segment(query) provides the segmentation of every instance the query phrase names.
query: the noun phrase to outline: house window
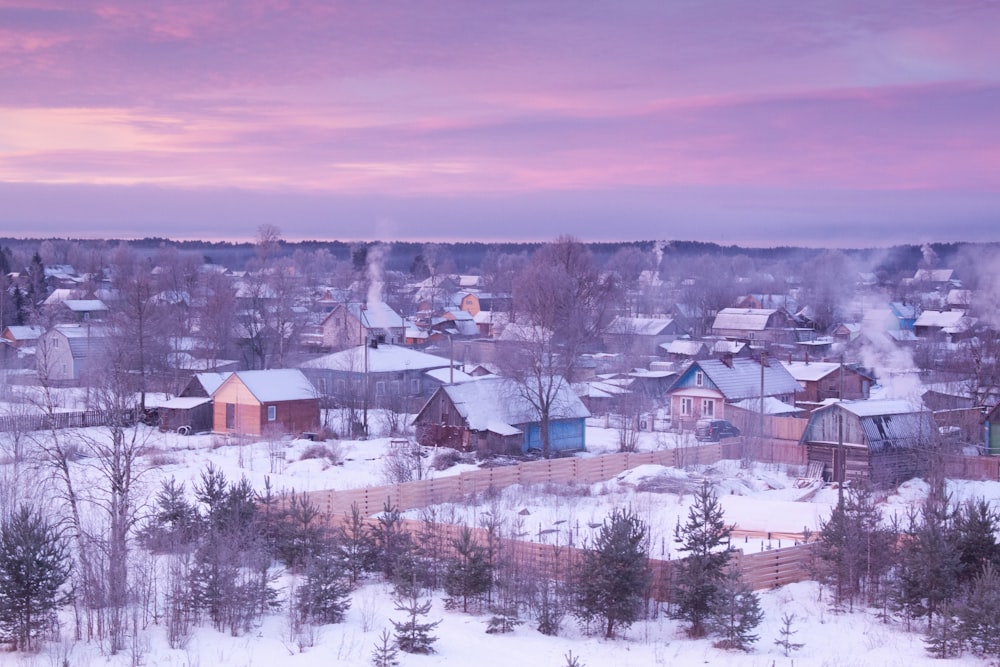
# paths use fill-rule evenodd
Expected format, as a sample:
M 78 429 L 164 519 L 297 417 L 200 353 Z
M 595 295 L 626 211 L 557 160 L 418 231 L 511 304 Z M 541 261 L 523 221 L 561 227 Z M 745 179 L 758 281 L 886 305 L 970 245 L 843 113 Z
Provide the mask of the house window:
M 411 394 L 415 395 L 420 393 L 420 381 L 417 379 L 411 379 Z
M 325 395 L 327 392 L 327 382 L 326 378 L 319 378 L 319 385 L 320 393 Z
M 231 430 L 235 428 L 235 404 L 225 404 L 225 410 L 226 428 Z
M 270 404 L 267 408 L 267 420 L 270 422 L 276 421 L 276 406 Z
M 702 417 L 714 417 L 714 407 L 715 401 L 712 399 L 702 399 L 701 411 Z
M 693 412 L 693 399 L 689 397 L 682 397 L 680 400 L 680 408 L 682 416 L 691 416 Z
M 375 391 L 376 396 L 381 396 L 385 395 L 385 382 L 383 381 L 376 382 Z
M 704 373 L 701 371 L 697 371 L 695 374 L 695 385 L 699 387 L 704 386 Z
M 393 380 L 391 384 L 391 390 L 393 395 L 399 395 L 401 392 L 401 382 L 398 380 Z

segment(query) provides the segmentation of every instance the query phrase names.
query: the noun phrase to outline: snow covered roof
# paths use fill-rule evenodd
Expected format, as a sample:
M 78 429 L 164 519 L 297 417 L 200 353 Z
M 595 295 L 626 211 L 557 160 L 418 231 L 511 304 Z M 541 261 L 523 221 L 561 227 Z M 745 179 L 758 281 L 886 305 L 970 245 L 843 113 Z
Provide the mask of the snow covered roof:
M 840 368 L 840 364 L 831 362 L 824 362 L 782 361 L 781 363 L 785 368 L 797 381 L 804 382 L 817 381 L 836 371 Z
M 211 397 L 176 397 L 159 404 L 158 408 L 169 409 L 187 410 L 211 402 Z
M 764 414 L 775 416 L 800 414 L 806 411 L 802 409 L 788 404 L 772 396 L 768 396 L 764 398 Z M 748 398 L 732 404 L 736 407 L 755 413 L 760 414 L 761 403 L 760 398 Z
M 485 377 L 477 381 L 443 386 L 439 391 L 445 392 L 471 430 L 489 430 L 496 431 L 504 425 L 513 426 L 538 422 L 538 411 L 523 395 L 517 383 L 512 380 L 504 378 Z M 550 415 L 554 419 L 586 418 L 591 414 L 564 380 L 556 379 L 560 384 Z
M 36 325 L 11 325 L 6 328 L 14 339 L 22 341 L 35 340 L 44 333 L 44 328 Z
M 705 341 L 678 339 L 665 344 L 661 344 L 660 347 L 666 349 L 667 353 L 685 356 L 697 356 L 705 351 L 706 345 Z
M 403 347 L 385 344 L 374 348 L 369 347 L 367 351 L 367 370 L 373 373 L 415 370 L 428 370 L 436 368 L 448 367 L 451 363 L 449 359 Z M 300 364 L 298 368 L 311 369 L 323 369 L 348 372 L 365 372 L 365 346 L 358 346 L 330 354 Z
M 966 330 L 968 323 L 965 312 L 960 310 L 946 311 L 942 311 L 926 310 L 921 313 L 914 323 L 914 327 L 928 327 L 939 328 L 949 333 L 960 332 Z
M 299 369 L 271 369 L 267 370 L 239 371 L 234 373 L 213 392 L 213 396 L 225 385 L 238 379 L 254 396 L 261 403 L 270 402 L 312 399 L 317 398 L 316 390 L 311 383 Z
M 867 417 L 894 414 L 907 414 L 922 411 L 921 406 L 912 404 L 912 402 L 900 399 L 870 399 L 868 400 L 842 401 L 836 404 L 844 409 L 860 417 Z
M 946 282 L 952 280 L 954 272 L 952 269 L 918 269 L 913 276 L 913 280 L 927 282 Z
M 726 308 L 719 311 L 712 325 L 712 329 L 732 329 L 761 331 L 765 329 L 769 320 L 778 310 L 774 309 L 730 308 Z
M 618 335 L 630 335 L 653 336 L 662 335 L 667 328 L 675 321 L 671 318 L 651 318 L 629 317 L 616 317 L 609 326 L 608 333 Z
M 200 384 L 210 397 L 218 387 L 232 374 L 229 372 L 204 372 L 202 373 L 196 373 L 194 377 Z
M 712 352 L 715 354 L 731 354 L 735 355 L 740 353 L 747 347 L 747 343 L 738 341 L 716 340 L 712 346 Z
M 472 381 L 479 378 L 472 376 L 457 368 L 453 369 L 445 368 L 437 368 L 425 372 L 426 375 L 443 384 L 456 383 Z
M 107 311 L 107 306 L 101 300 L 97 299 L 81 300 L 83 299 L 67 299 L 62 302 L 70 311 L 81 313 Z
M 695 363 L 719 390 L 727 400 L 733 401 L 760 396 L 761 390 L 762 366 L 756 360 L 735 358 L 729 363 L 714 359 L 704 360 Z M 801 390 L 801 386 L 781 364 L 774 363 L 763 367 L 763 377 L 764 393 L 768 396 L 792 394 Z

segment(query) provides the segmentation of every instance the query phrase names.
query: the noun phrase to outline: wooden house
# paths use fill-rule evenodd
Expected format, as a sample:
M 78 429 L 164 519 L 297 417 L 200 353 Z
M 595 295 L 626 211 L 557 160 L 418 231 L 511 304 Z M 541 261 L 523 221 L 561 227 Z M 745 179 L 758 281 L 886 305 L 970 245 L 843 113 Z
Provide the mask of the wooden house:
M 43 327 L 35 325 L 10 325 L 3 330 L 2 337 L 14 348 L 19 349 L 33 347 L 38 339 L 45 331 Z
M 481 456 L 521 454 L 541 449 L 541 426 L 538 412 L 524 396 L 516 383 L 508 379 L 488 377 L 459 384 L 441 386 L 430 398 L 416 415 L 414 422 L 418 442 L 424 445 L 441 445 L 464 451 L 475 452 Z M 585 420 L 591 414 L 566 382 L 562 381 L 553 406 L 549 423 L 550 448 L 553 454 L 585 450 Z
M 648 356 L 658 356 L 660 352 L 660 345 L 668 343 L 678 338 L 682 332 L 679 328 L 677 322 L 671 318 L 647 318 L 618 316 L 613 320 L 604 336 L 603 342 L 609 351 L 638 354 Z
M 726 308 L 719 311 L 713 322 L 711 334 L 731 339 L 749 341 L 756 345 L 765 345 L 773 343 L 794 343 L 796 339 L 796 322 L 784 309 L 734 308 Z
M 938 442 L 938 428 L 931 412 L 905 401 L 884 399 L 839 402 L 818 409 L 812 413 L 800 443 L 806 450 L 808 464 L 822 464 L 824 478 L 835 481 L 868 482 L 884 487 L 924 474 L 928 469 L 931 447 Z
M 784 403 L 792 403 L 800 385 L 780 363 L 762 364 L 753 358 L 722 358 L 695 361 L 678 377 L 667 391 L 671 414 L 675 423 L 685 430 L 691 430 L 699 418 L 727 419 L 727 405 L 752 398 L 767 397 L 773 397 Z
M 402 344 L 406 337 L 406 321 L 385 303 L 379 302 L 364 304 L 355 302 L 346 304 L 336 304 L 321 321 L 319 326 L 323 349 L 341 350 L 363 345 L 374 340 L 379 344 Z
M 240 371 L 231 374 L 213 391 L 213 432 L 220 433 L 259 436 L 270 430 L 293 434 L 318 431 L 320 423 L 319 398 L 313 386 L 302 372 L 296 369 Z
M 796 393 L 795 403 L 802 406 L 817 405 L 829 399 L 856 400 L 869 398 L 873 379 L 870 375 L 853 366 L 829 362 L 791 361 L 780 362 L 802 387 L 801 391 Z
M 441 383 L 437 378 L 428 375 L 428 371 L 449 368 L 454 363 L 447 358 L 395 345 L 356 346 L 355 347 L 325 355 L 300 364 L 299 368 L 309 377 L 319 394 L 335 405 L 363 407 L 367 395 L 367 407 L 396 407 L 409 409 L 412 404 L 414 409 L 425 401 Z
M 107 331 L 102 327 L 79 324 L 61 324 L 53 327 L 39 337 L 36 344 L 36 368 L 39 375 L 49 382 L 61 384 L 74 384 L 83 381 L 101 369 L 108 346 Z

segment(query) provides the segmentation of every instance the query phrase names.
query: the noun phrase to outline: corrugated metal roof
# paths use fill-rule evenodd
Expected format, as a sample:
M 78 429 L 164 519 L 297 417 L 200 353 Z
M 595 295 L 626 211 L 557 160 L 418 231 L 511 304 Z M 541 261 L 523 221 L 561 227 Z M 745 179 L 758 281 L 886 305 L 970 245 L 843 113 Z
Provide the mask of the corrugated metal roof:
M 696 363 L 726 399 L 732 401 L 759 396 L 761 392 L 761 366 L 757 361 L 750 359 L 733 358 L 730 365 L 720 360 L 704 360 Z M 763 367 L 763 376 L 764 394 L 768 396 L 789 395 L 801 390 L 801 386 L 780 363 L 774 363 Z
M 893 449 L 913 448 L 921 444 L 927 444 L 936 430 L 931 414 L 927 412 L 921 413 L 889 414 L 863 417 L 860 421 L 870 452 L 880 452 Z

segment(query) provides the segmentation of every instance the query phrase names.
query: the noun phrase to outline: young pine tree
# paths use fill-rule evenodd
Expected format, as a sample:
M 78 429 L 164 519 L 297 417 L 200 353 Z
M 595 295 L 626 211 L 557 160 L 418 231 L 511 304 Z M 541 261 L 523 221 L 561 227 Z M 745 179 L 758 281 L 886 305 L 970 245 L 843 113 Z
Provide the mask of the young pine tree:
M 31 650 L 35 645 L 36 638 L 55 625 L 55 611 L 68 601 L 68 594 L 62 589 L 69 577 L 70 567 L 68 546 L 54 525 L 47 521 L 37 509 L 21 506 L 0 524 L 0 634 L 10 639 L 15 650 Z
M 732 552 L 729 542 L 732 528 L 723 522 L 723 510 L 710 486 L 706 481 L 696 494 L 686 522 L 675 529 L 675 541 L 680 545 L 679 550 L 688 555 L 675 563 L 672 586 L 672 598 L 675 604 L 671 612 L 672 616 L 688 623 L 688 635 L 695 638 L 704 636 L 707 632 L 706 624 L 714 608 L 718 592 L 726 576 L 725 568 L 729 562 Z
M 779 638 L 774 641 L 775 645 L 783 649 L 785 657 L 789 656 L 791 652 L 801 649 L 805 644 L 792 641 L 792 637 L 798 632 L 792 628 L 795 618 L 794 614 L 785 612 L 782 617 L 782 625 L 779 631 Z
M 373 651 L 371 655 L 371 663 L 372 667 L 396 667 L 399 665 L 398 654 L 398 649 L 395 642 L 387 629 L 383 629 L 379 636 L 378 641 L 374 645 Z
M 763 613 L 760 606 L 759 598 L 743 580 L 737 568 L 729 567 L 723 582 L 718 589 L 709 621 L 709 626 L 712 633 L 720 637 L 716 645 L 721 648 L 749 651 L 753 643 L 760 637 L 753 632 L 763 620 Z
M 583 623 L 600 622 L 605 638 L 613 638 L 617 629 L 627 628 L 640 618 L 651 575 L 648 564 L 648 532 L 646 526 L 630 509 L 615 509 L 601 527 L 592 546 L 584 551 L 575 583 L 576 617 Z
M 404 621 L 391 621 L 394 627 L 394 633 L 397 647 L 404 652 L 419 654 L 429 654 L 434 652 L 433 643 L 438 639 L 430 633 L 441 621 L 425 622 L 425 618 L 430 612 L 431 602 L 429 598 L 422 603 L 420 599 L 420 588 L 415 584 L 408 587 L 409 596 L 395 600 L 395 610 L 405 613 Z
M 492 583 L 492 572 L 489 566 L 485 549 L 477 543 L 470 528 L 466 526 L 462 530 L 459 537 L 451 542 L 455 555 L 448 561 L 444 584 L 445 590 L 453 602 L 460 598 L 463 612 L 468 612 L 469 601 L 484 595 L 489 591 Z

